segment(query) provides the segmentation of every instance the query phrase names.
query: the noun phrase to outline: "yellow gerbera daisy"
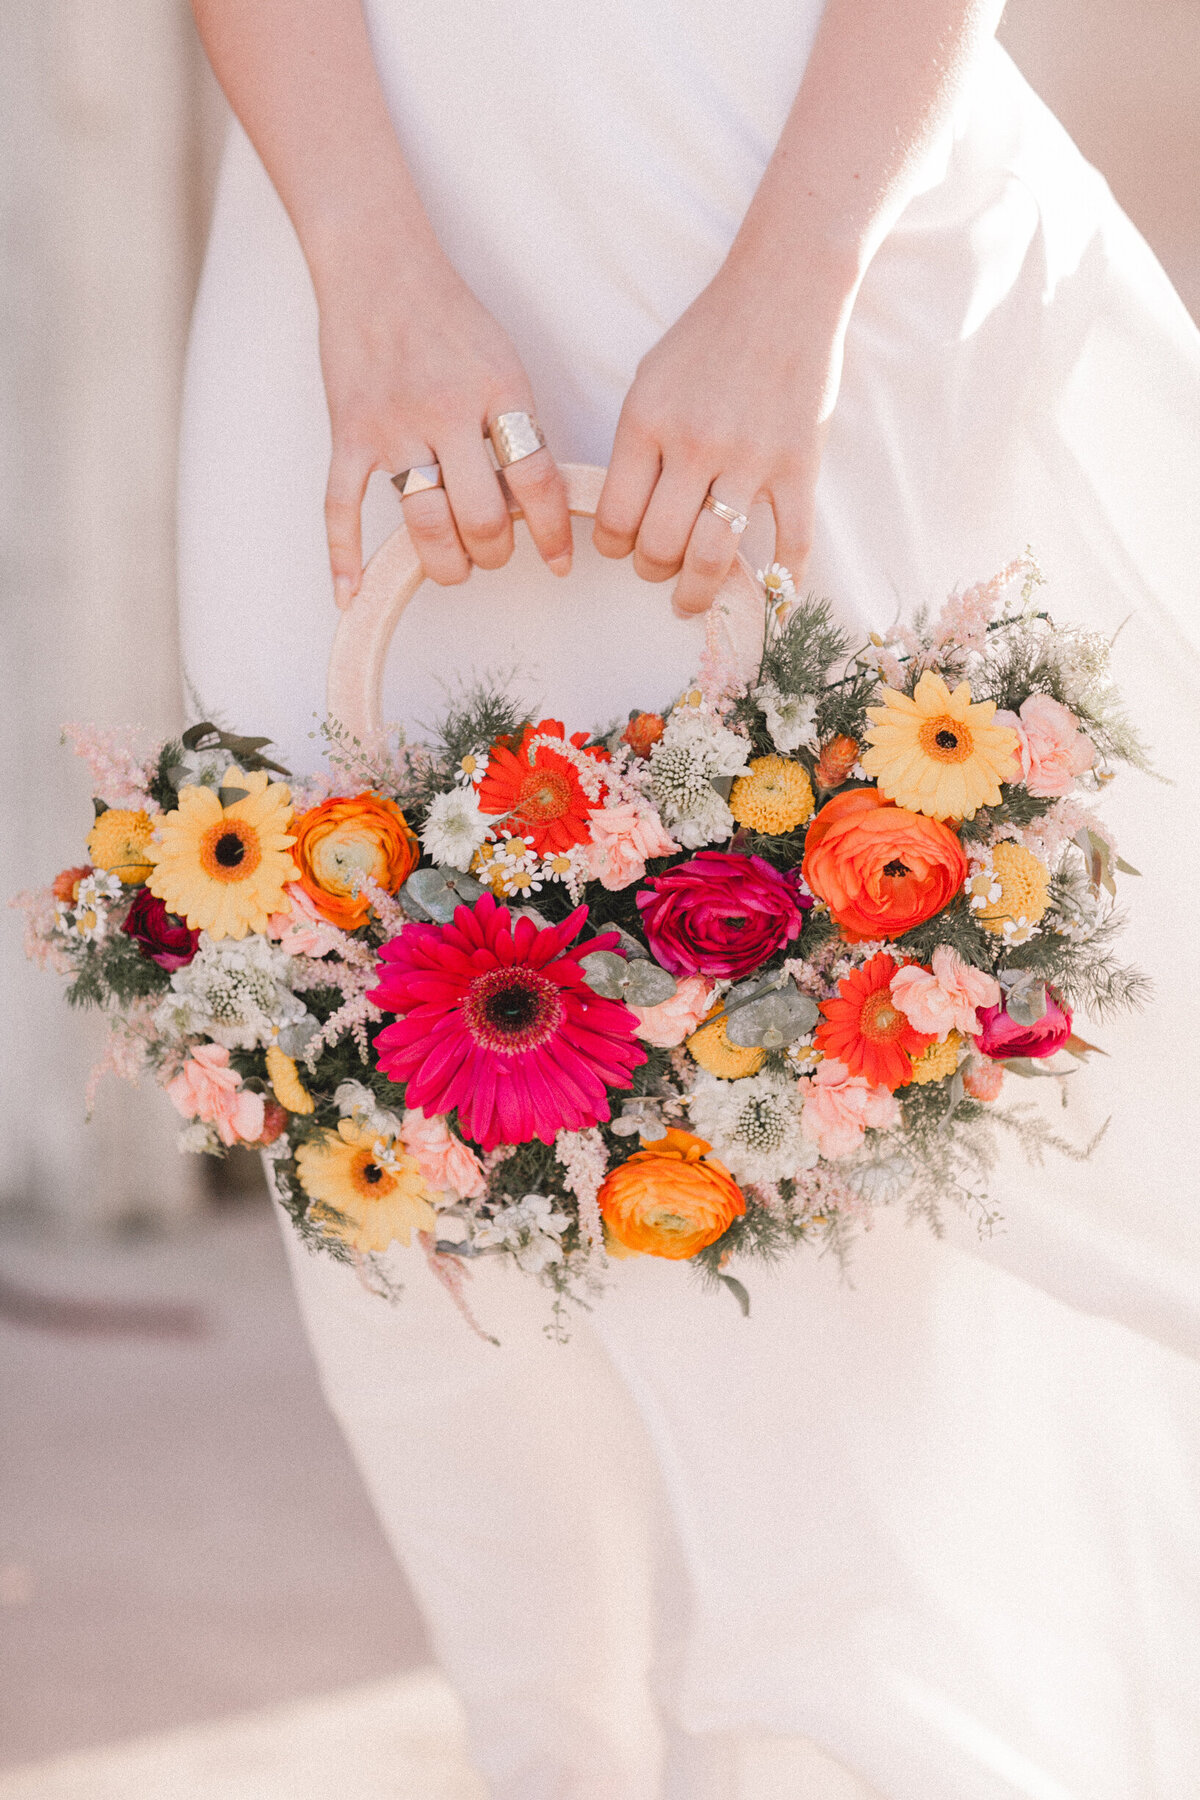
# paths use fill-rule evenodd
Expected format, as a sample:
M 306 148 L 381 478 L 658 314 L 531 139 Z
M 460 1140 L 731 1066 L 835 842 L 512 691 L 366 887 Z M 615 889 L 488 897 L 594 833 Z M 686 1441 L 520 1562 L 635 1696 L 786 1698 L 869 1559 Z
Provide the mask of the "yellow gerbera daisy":
M 957 1067 L 964 1038 L 956 1029 L 951 1029 L 943 1041 L 930 1044 L 924 1051 L 912 1060 L 911 1081 L 918 1086 L 942 1080 L 953 1073 Z
M 275 1043 L 267 1047 L 265 1055 L 267 1073 L 277 1100 L 290 1113 L 303 1115 L 313 1113 L 316 1104 L 301 1080 L 296 1062 Z
M 117 875 L 125 885 L 136 886 L 143 884 L 152 869 L 146 853 L 154 830 L 154 822 L 145 811 L 109 808 L 99 815 L 88 837 L 88 852 L 93 865 Z
M 168 813 L 159 826 L 158 842 L 149 844 L 146 855 L 156 864 L 148 880 L 149 890 L 190 927 L 207 931 L 212 938 L 243 938 L 249 932 L 264 932 L 271 913 L 287 910 L 286 885 L 298 879 L 298 870 L 288 850 L 295 840 L 289 833 L 293 810 L 288 786 L 271 782 L 265 769 L 248 774 L 230 767 L 225 776 L 224 787 L 247 789 L 246 797 L 223 807 L 218 795 L 207 787 L 191 786 L 180 790 L 178 810 Z
M 752 759 L 746 772 L 734 781 L 729 800 L 730 809 L 737 823 L 768 835 L 780 835 L 794 830 L 812 816 L 815 804 L 811 783 L 806 770 L 798 763 L 776 754 Z
M 343 1118 L 336 1134 L 327 1131 L 301 1145 L 295 1154 L 300 1184 L 310 1200 L 307 1217 L 360 1252 L 385 1252 L 394 1241 L 409 1247 L 413 1231 L 434 1230 L 437 1217 L 415 1160 L 394 1141 L 384 1144 L 377 1134 Z
M 952 693 L 941 676 L 927 670 L 920 678 L 911 698 L 898 690 L 883 688 L 884 705 L 866 709 L 873 724 L 866 734 L 870 747 L 861 753 L 861 767 L 875 780 L 882 794 L 896 805 L 940 819 L 970 819 L 980 806 L 1000 804 L 1000 782 L 1011 778 L 1018 737 L 1012 729 L 992 724 L 995 702 L 972 702 L 969 685 L 962 681 Z
M 710 1015 L 709 1020 L 686 1040 L 687 1048 L 696 1062 L 709 1073 L 727 1080 L 734 1080 L 754 1075 L 766 1059 L 766 1049 L 737 1046 L 728 1041 L 726 1017 Z M 713 1013 L 720 1014 L 722 1009 L 719 1002 Z
M 991 889 L 992 895 L 998 882 L 1000 891 L 996 896 L 972 903 L 980 923 L 989 931 L 1010 941 L 1023 941 L 1030 933 L 1030 928 L 1041 920 L 1048 906 L 1050 877 L 1048 868 L 1027 847 L 1008 840 L 1000 840 L 991 847 L 990 860 L 994 880 Z

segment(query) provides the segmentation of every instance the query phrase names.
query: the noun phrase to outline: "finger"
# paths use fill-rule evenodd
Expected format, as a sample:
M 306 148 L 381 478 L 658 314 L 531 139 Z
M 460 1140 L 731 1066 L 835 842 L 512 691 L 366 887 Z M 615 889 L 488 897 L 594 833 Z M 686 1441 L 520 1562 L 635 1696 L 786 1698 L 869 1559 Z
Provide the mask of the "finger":
M 811 552 L 815 517 L 815 473 L 813 478 L 774 483 L 769 493 L 776 524 L 776 536 L 773 560 L 787 569 L 799 587 Z
M 335 601 L 340 610 L 348 606 L 359 586 L 362 574 L 361 534 L 361 508 L 371 466 L 370 459 L 335 445 L 331 460 L 325 500 L 325 520 Z
M 729 523 L 702 505 L 688 541 L 681 572 L 672 597 L 674 610 L 681 616 L 691 616 L 708 610 L 729 573 L 738 551 L 741 536 Z M 744 514 L 749 512 L 753 487 L 749 482 L 724 476 L 713 483 L 711 489 L 715 498 Z
M 660 474 L 661 459 L 658 445 L 623 413 L 618 425 L 611 460 L 597 507 L 592 540 L 600 554 L 612 558 L 623 558 L 632 552 L 649 502 Z
M 542 558 L 554 573 L 564 576 L 570 572 L 573 549 L 572 533 L 565 484 L 556 463 L 548 450 L 544 448 L 507 466 L 503 472 L 505 480 L 525 519 L 527 525 Z
M 473 431 L 465 427 L 438 445 L 445 489 L 459 537 L 471 561 L 483 569 L 497 569 L 509 560 L 514 545 L 511 517 L 479 426 Z
M 707 479 L 693 464 L 690 468 L 677 462 L 664 468 L 650 498 L 637 537 L 634 553 L 634 569 L 642 579 L 653 582 L 669 581 L 679 571 L 708 486 Z
M 444 489 L 432 489 L 412 495 L 402 501 L 405 522 L 411 539 L 428 577 L 440 585 L 458 585 L 470 575 L 471 562 L 460 540 Z

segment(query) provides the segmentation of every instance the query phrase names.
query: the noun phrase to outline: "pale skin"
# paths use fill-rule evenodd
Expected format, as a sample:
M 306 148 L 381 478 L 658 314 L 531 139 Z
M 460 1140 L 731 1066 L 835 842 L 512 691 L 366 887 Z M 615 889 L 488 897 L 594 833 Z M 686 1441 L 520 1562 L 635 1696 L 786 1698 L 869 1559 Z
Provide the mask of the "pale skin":
M 908 201 L 925 151 L 955 105 L 976 53 L 997 28 L 1004 0 L 829 0 L 800 90 L 740 229 L 716 275 L 640 364 L 623 406 L 594 527 L 595 546 L 605 557 L 628 557 L 647 582 L 674 582 L 673 607 L 685 616 L 708 609 L 736 554 L 737 538 L 702 503 L 708 492 L 742 512 L 765 500 L 775 514 L 777 559 L 801 576 L 810 550 L 821 449 L 837 397 L 847 325 L 869 261 Z M 193 0 L 193 10 L 214 69 L 290 214 L 312 275 L 319 310 L 321 360 L 333 434 L 326 517 L 335 600 L 347 606 L 362 580 L 361 505 L 369 474 L 438 461 L 446 487 L 405 499 L 404 517 L 429 577 L 446 586 L 505 563 L 513 551 L 513 525 L 482 434 L 500 412 L 538 409 L 517 350 L 444 256 L 400 149 L 374 66 L 359 0 Z M 506 477 L 544 561 L 559 575 L 571 567 L 572 537 L 563 484 L 549 447 L 511 466 Z

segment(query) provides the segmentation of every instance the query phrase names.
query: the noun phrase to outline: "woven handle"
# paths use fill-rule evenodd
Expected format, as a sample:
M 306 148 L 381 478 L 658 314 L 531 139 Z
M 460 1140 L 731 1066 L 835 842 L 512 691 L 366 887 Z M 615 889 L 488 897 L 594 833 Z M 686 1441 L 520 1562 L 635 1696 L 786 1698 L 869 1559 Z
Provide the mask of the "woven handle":
M 328 716 L 367 742 L 382 726 L 382 681 L 388 649 L 402 613 L 426 577 L 405 525 L 401 523 L 369 560 L 357 596 L 339 618 L 331 653 L 327 681 Z M 762 597 L 750 569 L 739 555 L 718 597 L 732 655 L 737 664 L 752 667 L 761 644 Z M 559 466 L 566 485 L 569 510 L 575 516 L 594 517 L 606 471 L 591 465 L 564 464 Z M 515 520 L 522 518 L 518 507 L 511 506 Z

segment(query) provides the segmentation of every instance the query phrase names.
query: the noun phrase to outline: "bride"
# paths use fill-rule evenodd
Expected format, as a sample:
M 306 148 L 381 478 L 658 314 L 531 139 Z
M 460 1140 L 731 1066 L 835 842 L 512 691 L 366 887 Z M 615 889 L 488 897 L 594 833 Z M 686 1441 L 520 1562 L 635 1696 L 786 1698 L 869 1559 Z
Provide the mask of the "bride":
M 531 703 L 587 726 L 671 700 L 696 667 L 706 610 L 739 548 L 738 523 L 863 633 L 1006 564 L 1031 541 L 1051 579 L 1055 612 L 1122 635 L 1119 675 L 1166 768 L 1194 769 L 1200 344 L 1161 272 L 1110 196 L 993 42 L 999 0 L 607 0 L 193 0 L 206 47 L 235 111 L 186 374 L 180 513 L 182 623 L 188 678 L 209 713 L 273 737 L 293 769 L 310 768 L 336 611 L 354 596 L 368 549 L 404 518 L 430 579 L 405 614 L 391 661 L 387 716 L 419 728 L 458 677 L 512 667 Z M 544 1339 L 540 1295 L 500 1268 L 477 1275 L 471 1303 L 504 1348 L 474 1340 L 423 1266 L 395 1309 L 365 1294 L 345 1267 L 292 1247 L 297 1286 L 326 1389 L 468 1713 L 476 1758 L 497 1800 L 759 1800 L 801 1792 L 804 1739 L 853 1770 L 836 1792 L 918 1800 L 1173 1800 L 1194 1791 L 1200 1380 L 1182 1354 L 1198 1350 L 1188 1080 L 1195 995 L 1189 834 L 1171 791 L 1134 778 L 1113 820 L 1143 879 L 1137 955 L 1159 978 L 1157 1010 L 1110 1033 L 1071 1124 L 1080 1139 L 1118 1115 L 1091 1164 L 998 1171 L 1005 1235 L 980 1243 L 965 1224 L 942 1243 L 885 1215 L 859 1248 L 849 1283 L 815 1260 L 756 1275 L 749 1321 L 650 1257 L 618 1265 L 610 1294 L 563 1347 Z M 571 530 L 556 459 L 609 465 L 593 536 Z M 515 536 L 484 436 L 489 429 L 529 529 Z

